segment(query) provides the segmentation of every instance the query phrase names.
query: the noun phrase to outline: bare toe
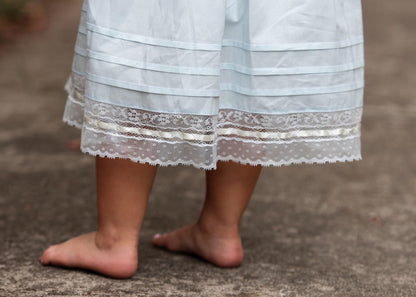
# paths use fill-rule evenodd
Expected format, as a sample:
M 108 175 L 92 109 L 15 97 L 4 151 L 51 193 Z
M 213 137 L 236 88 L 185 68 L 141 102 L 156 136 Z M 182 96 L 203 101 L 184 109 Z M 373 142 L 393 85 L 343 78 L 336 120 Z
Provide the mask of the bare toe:
M 41 264 L 46 265 L 52 264 L 51 263 L 51 255 L 53 252 L 53 246 L 50 247 L 44 251 L 40 259 Z
M 156 234 L 155 234 L 152 240 L 152 243 L 157 246 L 162 247 L 164 246 L 164 239 L 162 235 L 158 233 Z
M 189 246 L 189 244 L 190 236 L 187 236 L 189 232 L 187 232 L 186 227 L 184 228 L 183 228 L 173 232 L 160 235 L 161 234 L 156 234 L 153 239 L 153 244 L 157 245 L 156 246 L 165 248 L 171 251 L 178 252 L 187 252 L 193 249 Z

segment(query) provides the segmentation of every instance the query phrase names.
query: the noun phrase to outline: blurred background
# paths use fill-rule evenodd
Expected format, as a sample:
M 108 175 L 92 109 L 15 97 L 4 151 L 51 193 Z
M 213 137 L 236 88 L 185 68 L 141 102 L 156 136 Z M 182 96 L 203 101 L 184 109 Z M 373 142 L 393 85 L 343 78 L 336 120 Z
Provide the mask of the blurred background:
M 0 0 L 0 45 L 3 49 L 7 44 L 11 42 L 20 35 L 24 33 L 31 33 L 44 29 L 47 23 L 47 1 L 41 0 Z
M 152 235 L 192 222 L 201 206 L 204 190 L 204 172 L 187 166 L 159 168 L 141 235 L 139 270 L 132 280 L 120 282 L 89 273 L 40 266 L 37 259 L 48 245 L 93 229 L 96 223 L 95 202 L 94 159 L 71 148 L 71 140 L 79 138 L 79 131 L 63 124 L 61 119 L 66 97 L 63 87 L 70 71 L 82 0 L 0 0 L 0 296 L 315 296 L 416 296 L 416 272 L 414 259 L 416 255 L 416 81 L 416 0 L 363 0 L 366 55 L 366 81 L 364 113 L 362 125 L 362 161 L 344 164 L 304 165 L 264 169 L 241 226 L 246 259 L 242 267 L 230 270 L 218 269 L 195 258 L 164 252 L 153 248 L 150 242 Z

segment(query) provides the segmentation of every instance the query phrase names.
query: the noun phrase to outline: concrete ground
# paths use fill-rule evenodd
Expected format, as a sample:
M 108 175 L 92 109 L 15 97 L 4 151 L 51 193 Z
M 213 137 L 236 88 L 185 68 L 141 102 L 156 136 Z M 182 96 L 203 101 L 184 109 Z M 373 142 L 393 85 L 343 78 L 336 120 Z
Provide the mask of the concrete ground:
M 44 32 L 22 37 L 0 58 L 0 296 L 283 296 L 416 296 L 416 164 L 415 147 L 416 109 L 414 72 L 416 68 L 416 2 L 412 0 L 364 0 L 366 44 L 366 92 L 362 134 L 363 161 L 345 164 L 303 165 L 275 168 L 264 168 L 253 198 L 242 223 L 242 234 L 246 257 L 243 265 L 236 269 L 219 269 L 196 258 L 155 249 L 150 243 L 152 235 L 193 221 L 200 209 L 204 192 L 204 171 L 185 166 L 160 168 L 143 228 L 140 247 L 140 268 L 131 280 L 116 280 L 83 271 L 41 266 L 37 259 L 48 245 L 94 229 L 96 220 L 93 158 L 66 149 L 67 140 L 79 137 L 79 131 L 60 123 L 65 100 L 63 85 L 69 73 L 81 0 L 54 0 L 49 26 Z

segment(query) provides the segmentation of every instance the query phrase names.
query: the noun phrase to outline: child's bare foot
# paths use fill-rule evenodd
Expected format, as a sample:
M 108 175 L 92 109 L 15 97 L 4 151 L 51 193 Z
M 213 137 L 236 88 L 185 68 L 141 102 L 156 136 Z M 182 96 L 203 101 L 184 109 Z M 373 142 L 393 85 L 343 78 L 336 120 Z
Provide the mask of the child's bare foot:
M 216 265 L 222 267 L 235 267 L 240 265 L 243 260 L 243 251 L 240 237 L 238 231 L 230 233 L 226 235 L 221 235 L 210 232 L 201 227 L 197 224 L 194 225 L 186 226 L 173 232 L 161 235 L 157 234 L 153 237 L 153 242 L 156 246 L 165 248 L 171 251 L 178 252 L 183 252 L 195 254 Z
M 97 236 L 98 233 L 94 232 L 73 238 L 61 244 L 52 246 L 45 250 L 39 261 L 44 265 L 51 265 L 92 270 L 111 277 L 120 278 L 129 278 L 134 274 L 137 268 L 137 245 L 133 242 L 125 242 L 114 240 L 109 241 L 101 236 Z

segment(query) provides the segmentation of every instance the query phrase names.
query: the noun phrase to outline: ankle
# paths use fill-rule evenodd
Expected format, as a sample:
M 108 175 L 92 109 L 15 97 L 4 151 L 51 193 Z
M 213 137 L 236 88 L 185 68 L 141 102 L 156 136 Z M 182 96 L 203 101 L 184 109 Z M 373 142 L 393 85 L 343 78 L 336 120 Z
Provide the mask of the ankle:
M 239 237 L 239 224 L 237 223 L 221 222 L 221 221 L 205 217 L 199 219 L 195 225 L 196 228 L 201 232 L 208 235 L 223 238 L 230 238 Z
M 95 241 L 97 248 L 104 251 L 113 250 L 117 247 L 124 246 L 130 246 L 137 247 L 138 243 L 138 237 L 133 234 L 118 232 L 117 230 L 108 228 L 104 230 L 100 229 L 96 232 Z

